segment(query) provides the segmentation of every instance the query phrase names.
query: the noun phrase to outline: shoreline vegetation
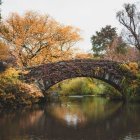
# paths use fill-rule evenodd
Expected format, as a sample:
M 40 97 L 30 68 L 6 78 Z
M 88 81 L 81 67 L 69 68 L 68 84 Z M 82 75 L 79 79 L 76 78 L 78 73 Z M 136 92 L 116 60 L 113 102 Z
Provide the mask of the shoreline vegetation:
M 9 67 L 11 68 L 8 68 L 4 71 L 0 73 L 0 107 L 3 108 L 1 107 L 13 108 L 21 106 L 31 105 L 37 103 L 39 103 L 42 98 L 44 97 L 40 90 L 33 84 L 28 84 L 20 80 L 19 79 L 19 71 L 16 70 L 16 69 Z

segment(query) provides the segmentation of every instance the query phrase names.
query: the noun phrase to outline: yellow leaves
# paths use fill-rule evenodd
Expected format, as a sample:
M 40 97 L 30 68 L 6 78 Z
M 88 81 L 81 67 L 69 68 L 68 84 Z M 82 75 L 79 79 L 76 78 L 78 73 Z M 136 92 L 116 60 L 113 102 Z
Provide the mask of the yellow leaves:
M 0 43 L 0 60 L 6 60 L 9 56 L 9 49 L 7 45 L 1 42 Z
M 75 28 L 74 28 L 71 26 L 63 26 L 65 27 L 61 26 L 63 27 L 59 29 L 60 38 L 61 37 L 65 38 L 65 40 L 70 40 L 77 41 L 75 40 L 79 41 L 77 40 L 81 39 L 79 35 L 77 34 L 79 31 L 79 29 Z
M 131 87 L 133 87 L 133 89 L 139 87 L 139 84 L 137 80 L 133 80 L 131 83 Z
M 19 75 L 19 71 L 18 71 L 13 68 L 8 68 L 7 70 L 1 73 L 0 74 L 0 84 L 4 83 L 3 84 L 5 83 L 6 84 L 10 82 L 11 83 L 12 82 L 14 84 L 18 82 L 19 80 L 18 79 Z
M 92 89 L 95 88 L 96 88 L 96 84 L 94 83 L 90 83 L 89 82 L 88 87 Z
M 135 74 L 139 73 L 138 72 L 138 64 L 135 62 L 131 62 L 127 64 L 122 64 L 121 67 L 125 70 L 127 70 Z
M 15 69 L 11 67 L 7 69 L 7 70 L 0 74 L 1 79 L 3 76 L 3 78 L 6 77 L 16 77 L 17 78 L 19 74 L 19 71 L 15 70 Z
M 135 62 L 131 62 L 128 64 L 131 70 L 138 70 L 138 64 Z
M 56 59 L 61 60 L 59 59 L 64 60 L 69 58 L 73 51 L 73 47 L 77 41 L 79 41 L 81 38 L 79 34 L 79 29 L 75 28 L 71 26 L 65 26 L 54 20 L 54 19 L 47 15 L 42 15 L 36 12 L 28 11 L 30 12 L 27 12 L 22 16 L 16 13 L 11 14 L 11 16 L 4 22 L 4 26 L 6 27 L 7 32 L 4 31 L 0 32 L 1 37 L 5 39 L 9 44 L 9 46 L 13 47 L 12 50 L 12 54 L 17 60 L 17 64 L 20 66 L 25 66 L 23 67 L 39 64 L 50 61 L 56 61 Z
M 89 59 L 93 58 L 93 55 L 89 53 L 77 53 L 75 57 L 75 58 L 82 59 Z
M 65 50 L 61 51 L 62 50 L 57 47 L 57 46 L 53 46 L 53 47 L 46 49 L 48 48 L 43 49 L 40 53 L 40 54 L 33 58 L 35 59 L 32 59 L 31 64 L 31 65 L 35 64 L 37 65 L 43 63 L 56 62 L 66 60 L 72 59 L 73 55 L 73 51 L 74 52 L 72 48 L 68 50 L 64 51 Z

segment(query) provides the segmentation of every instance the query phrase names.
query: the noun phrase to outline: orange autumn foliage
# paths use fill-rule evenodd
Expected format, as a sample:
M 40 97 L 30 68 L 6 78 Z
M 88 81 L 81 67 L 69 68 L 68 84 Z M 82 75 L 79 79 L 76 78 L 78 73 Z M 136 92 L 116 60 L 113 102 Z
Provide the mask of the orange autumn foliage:
M 93 58 L 93 55 L 90 53 L 77 53 L 75 56 L 75 58 L 80 59 L 89 59 Z
M 2 42 L 0 42 L 0 61 L 4 61 L 7 60 L 10 56 L 10 54 L 8 46 Z
M 2 27 L 0 33 L 1 38 L 9 45 L 11 50 L 12 50 L 12 55 L 16 58 L 18 67 L 24 67 L 31 66 L 39 64 L 51 62 L 52 61 L 67 59 L 71 57 L 71 53 L 73 52 L 73 48 L 74 44 L 80 40 L 79 29 L 75 28 L 71 26 L 65 26 L 54 20 L 54 19 L 47 15 L 42 15 L 38 13 L 30 11 L 31 12 L 27 12 L 23 15 L 22 16 L 16 13 L 12 13 L 10 17 L 1 25 Z

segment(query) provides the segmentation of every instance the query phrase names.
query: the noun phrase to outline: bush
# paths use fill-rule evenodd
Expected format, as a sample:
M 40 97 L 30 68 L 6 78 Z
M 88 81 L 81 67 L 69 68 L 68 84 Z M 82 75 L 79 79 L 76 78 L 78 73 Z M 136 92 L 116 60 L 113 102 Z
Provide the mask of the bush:
M 27 105 L 38 102 L 41 97 L 43 97 L 42 93 L 40 91 L 36 86 L 32 84 L 30 85 L 23 82 L 19 80 L 19 71 L 18 71 L 13 68 L 10 68 L 5 71 L 1 73 L 0 74 L 0 103 L 4 106 L 11 106 Z
M 58 90 L 58 92 L 62 95 L 87 95 L 98 94 L 102 93 L 104 88 L 103 84 L 101 84 L 97 85 L 91 78 L 76 78 L 72 79 L 66 80 L 52 87 L 50 90 L 54 90 L 52 91 Z M 59 90 L 58 88 L 59 86 Z
M 121 64 L 121 68 L 126 71 L 131 72 L 134 74 L 137 74 L 139 70 L 139 68 L 138 63 L 134 62 L 132 62 L 125 64 Z

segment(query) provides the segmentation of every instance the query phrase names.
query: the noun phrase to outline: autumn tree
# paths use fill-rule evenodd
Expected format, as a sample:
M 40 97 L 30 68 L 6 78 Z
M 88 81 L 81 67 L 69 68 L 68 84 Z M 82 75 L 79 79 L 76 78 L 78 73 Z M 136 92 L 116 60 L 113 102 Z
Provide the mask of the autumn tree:
M 20 16 L 20 15 L 16 13 L 12 13 L 10 17 L 5 21 L 3 23 L 2 27 L 0 31 L 0 36 L 5 43 L 9 46 L 12 52 L 12 55 L 16 58 L 18 66 L 25 67 L 43 63 L 47 63 L 51 58 L 55 58 L 64 57 L 64 56 L 69 50 L 69 53 L 72 47 L 76 42 L 80 40 L 79 30 L 73 27 L 69 26 L 65 26 L 57 22 L 52 18 L 49 15 L 45 16 L 35 12 L 27 12 L 22 16 Z M 60 54 L 61 51 L 61 56 Z
M 0 61 L 5 61 L 10 57 L 10 53 L 9 48 L 10 47 L 6 46 L 7 45 L 2 42 L 0 42 Z
M 33 60 L 34 62 L 38 63 L 42 62 L 40 63 L 54 62 L 59 61 L 72 59 L 74 54 L 76 50 L 77 49 L 73 47 L 77 41 L 79 41 L 81 39 L 79 35 L 78 36 L 79 29 L 74 28 L 70 26 L 61 26 L 56 30 L 56 34 L 54 39 L 53 37 L 54 41 L 54 44 L 49 48 L 51 49 L 43 49 L 40 53 L 41 55 L 36 56 Z
M 125 38 L 129 44 L 130 43 L 132 45 L 134 45 L 140 52 L 140 13 L 137 8 L 135 4 L 124 4 L 123 10 L 119 11 L 116 16 L 118 20 L 120 23 L 121 24 L 124 26 L 125 30 Z
M 101 29 L 100 31 L 96 31 L 96 34 L 91 37 L 92 49 L 94 53 L 94 56 L 98 56 L 102 54 L 112 42 L 115 37 L 117 36 L 116 29 L 117 28 L 112 27 L 109 25 L 105 26 L 107 27 L 101 28 Z
M 110 60 L 120 62 L 126 62 L 137 61 L 139 58 L 139 53 L 135 48 L 130 46 L 126 44 L 122 38 L 123 37 L 116 37 L 113 41 L 109 48 L 109 49 L 106 50 L 106 52 L 103 57 L 106 60 Z

